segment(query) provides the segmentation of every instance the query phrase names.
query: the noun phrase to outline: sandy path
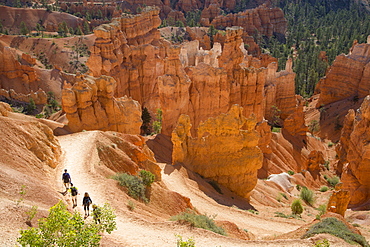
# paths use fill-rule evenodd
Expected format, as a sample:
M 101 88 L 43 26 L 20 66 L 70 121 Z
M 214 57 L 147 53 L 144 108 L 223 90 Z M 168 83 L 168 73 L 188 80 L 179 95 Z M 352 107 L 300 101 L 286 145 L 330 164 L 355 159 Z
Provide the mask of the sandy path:
M 193 206 L 202 213 L 209 215 L 217 214 L 216 220 L 225 220 L 230 221 L 238 225 L 239 228 L 246 229 L 256 235 L 261 239 L 266 236 L 277 235 L 295 230 L 300 226 L 291 222 L 282 222 L 273 218 L 268 220 L 239 209 L 222 205 L 210 198 L 198 189 L 197 183 L 188 179 L 181 175 L 179 171 L 175 169 L 170 175 L 162 173 L 162 179 L 169 189 L 177 192 L 191 199 Z
M 117 230 L 110 235 L 106 235 L 107 240 L 103 246 L 131 246 L 172 247 L 176 246 L 176 238 L 175 234 L 179 234 L 185 239 L 192 237 L 195 241 L 197 247 L 228 246 L 312 246 L 312 242 L 308 240 L 261 241 L 260 242 L 250 241 L 246 241 L 223 236 L 201 229 L 194 229 L 171 222 L 152 223 L 138 218 L 126 211 L 117 209 Z M 78 188 L 80 193 L 78 197 L 78 206 L 76 209 L 83 214 L 82 202 L 83 192 L 88 191 L 94 203 L 101 204 L 115 200 L 117 201 L 117 196 L 108 190 L 101 177 L 95 174 L 94 167 L 99 160 L 94 145 L 97 132 L 91 131 L 58 137 L 61 146 L 64 152 L 64 164 L 58 168 L 59 175 L 58 182 L 58 188 L 63 188 L 61 177 L 62 171 L 66 168 L 71 175 L 72 181 Z M 207 198 L 203 193 L 195 188 L 189 188 L 181 174 L 174 172 L 169 175 L 164 175 L 163 180 L 169 188 L 191 198 L 193 204 L 202 212 L 217 213 L 217 219 L 228 220 L 237 224 L 240 228 L 244 227 L 252 231 L 263 232 L 270 234 L 274 232 L 286 232 L 298 227 L 278 222 L 273 222 L 262 219 L 256 220 L 253 216 L 246 219 L 245 214 L 216 203 L 211 199 Z M 126 202 L 122 202 L 122 207 L 126 207 Z M 66 196 L 67 201 L 70 199 Z M 113 240 L 114 244 L 110 244 Z

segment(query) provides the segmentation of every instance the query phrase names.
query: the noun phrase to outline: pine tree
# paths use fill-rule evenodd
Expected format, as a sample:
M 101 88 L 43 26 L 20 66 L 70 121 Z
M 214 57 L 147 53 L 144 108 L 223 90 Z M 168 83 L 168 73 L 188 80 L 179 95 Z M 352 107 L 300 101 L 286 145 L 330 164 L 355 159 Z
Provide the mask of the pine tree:
M 26 25 L 24 21 L 23 20 L 20 24 L 20 33 L 23 35 L 27 35 L 29 32 L 29 30 Z
M 84 21 L 83 26 L 83 33 L 86 35 L 90 33 L 91 32 L 90 29 L 89 23 L 86 21 Z

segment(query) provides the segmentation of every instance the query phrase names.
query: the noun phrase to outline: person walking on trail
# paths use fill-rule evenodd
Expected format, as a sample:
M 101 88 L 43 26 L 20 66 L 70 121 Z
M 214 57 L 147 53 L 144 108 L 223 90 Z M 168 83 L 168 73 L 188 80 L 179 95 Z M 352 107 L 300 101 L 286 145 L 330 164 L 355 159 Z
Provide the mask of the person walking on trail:
M 63 174 L 62 177 L 63 182 L 66 189 L 65 193 L 67 192 L 70 187 L 71 182 L 71 178 L 69 172 L 68 174 L 67 169 L 65 169 Z
M 102 222 L 100 221 L 101 213 L 101 208 L 95 204 L 92 205 L 93 210 L 93 214 L 92 212 L 93 218 L 96 224 Z
M 77 187 L 72 184 L 74 183 L 70 183 L 71 187 L 70 190 L 72 198 L 73 208 L 77 206 L 77 195 L 79 194 L 78 191 Z
M 89 216 L 89 207 L 92 202 L 92 201 L 88 193 L 86 192 L 85 192 L 82 204 L 84 207 L 85 214 L 85 218 Z

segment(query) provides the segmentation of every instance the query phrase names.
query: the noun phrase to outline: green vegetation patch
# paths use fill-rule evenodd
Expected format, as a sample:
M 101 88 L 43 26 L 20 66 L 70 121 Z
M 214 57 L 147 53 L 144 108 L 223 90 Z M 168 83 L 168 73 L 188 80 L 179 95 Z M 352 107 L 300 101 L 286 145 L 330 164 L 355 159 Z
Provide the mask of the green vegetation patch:
M 300 192 L 300 198 L 309 205 L 312 206 L 315 200 L 314 199 L 314 192 L 306 187 L 305 188 L 304 186 Z
M 155 175 L 148 171 L 143 170 L 139 172 L 139 176 L 135 176 L 125 173 L 116 174 L 113 178 L 114 179 L 118 181 L 120 185 L 126 187 L 128 190 L 128 194 L 135 199 L 144 201 L 146 203 L 150 202 L 146 196 L 147 187 L 148 188 L 153 183 L 155 179 Z
M 116 229 L 116 216 L 109 204 L 106 204 L 100 208 L 100 223 L 98 224 L 93 221 L 85 221 L 79 212 L 75 211 L 72 213 L 68 211 L 67 206 L 61 201 L 50 208 L 48 217 L 39 219 L 38 222 L 38 227 L 31 227 L 25 230 L 20 231 L 20 236 L 17 240 L 21 246 L 96 246 L 100 246 L 101 234 L 105 232 L 110 233 Z
M 225 230 L 221 227 L 217 226 L 214 221 L 215 215 L 213 216 L 208 216 L 207 214 L 201 215 L 197 214 L 194 210 L 188 209 L 186 211 L 179 214 L 171 217 L 169 220 L 182 222 L 183 221 L 190 223 L 193 227 L 201 228 L 212 231 L 218 234 L 222 235 L 226 235 L 226 234 Z
M 351 244 L 359 244 L 362 246 L 366 246 L 366 247 L 370 246 L 369 244 L 364 237 L 358 234 L 354 233 L 342 222 L 335 218 L 331 217 L 324 219 L 320 222 L 312 226 L 303 237 L 303 238 L 307 238 L 311 237 L 316 234 L 327 233 L 335 236 L 341 238 L 347 242 Z
M 331 178 L 326 178 L 326 179 L 330 186 L 334 187 L 340 182 L 340 178 L 337 176 L 335 176 Z

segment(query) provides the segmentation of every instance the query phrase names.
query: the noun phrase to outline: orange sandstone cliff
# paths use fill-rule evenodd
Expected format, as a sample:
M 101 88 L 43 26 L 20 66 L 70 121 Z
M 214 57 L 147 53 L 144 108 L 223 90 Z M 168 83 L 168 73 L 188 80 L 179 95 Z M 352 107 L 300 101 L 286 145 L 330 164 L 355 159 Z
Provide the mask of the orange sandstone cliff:
M 323 79 L 321 79 L 316 88 L 317 93 L 320 93 L 320 97 L 318 102 L 317 107 L 345 99 L 360 99 L 365 97 L 369 94 L 370 82 L 370 43 L 357 44 L 357 41 L 351 49 L 350 53 L 347 55 L 342 54 L 336 57 L 329 71 Z
M 228 111 L 232 104 L 238 104 L 243 107 L 245 116 L 255 112 L 258 121 L 262 120 L 266 109 L 271 109 L 272 104 L 277 105 L 281 109 L 283 119 L 292 114 L 296 106 L 294 91 L 294 74 L 289 67 L 285 72 L 276 72 L 277 66 L 267 68 L 270 60 L 259 60 L 248 55 L 243 46 L 242 34 L 243 30 L 239 28 L 227 28 L 223 45 L 216 43 L 211 50 L 201 50 L 198 43 L 186 43 L 182 45 L 172 45 L 167 41 L 160 38 L 157 28 L 160 22 L 158 9 L 146 7 L 142 14 L 133 16 L 125 14 L 120 18 L 115 19 L 111 24 L 105 24 L 94 30 L 96 38 L 88 64 L 92 76 L 109 75 L 117 80 L 117 89 L 115 96 L 119 97 L 127 95 L 140 102 L 143 107 L 147 107 L 152 114 L 159 108 L 163 110 L 163 120 L 162 133 L 169 135 L 175 127 L 178 117 L 182 114 L 188 114 L 195 126 L 208 118 Z M 265 85 L 275 89 L 267 92 L 270 96 L 268 102 L 264 102 Z
M 337 149 L 338 155 L 343 168 L 341 179 L 343 183 L 343 188 L 351 192 L 350 207 L 359 206 L 365 203 L 369 208 L 370 192 L 370 184 L 369 180 L 370 172 L 370 168 L 368 156 L 370 154 L 370 150 L 368 145 L 370 117 L 370 96 L 367 96 L 364 100 L 361 106 L 356 112 L 351 109 L 345 118 L 345 119 L 340 140 L 340 145 Z
M 126 97 L 118 98 L 114 98 L 114 93 L 116 86 L 116 82 L 112 77 L 104 76 L 97 78 L 81 75 L 76 75 L 70 82 L 74 80 L 72 85 L 65 83 L 62 94 L 62 106 L 68 120 L 68 127 L 74 132 L 78 132 L 84 130 L 109 130 L 131 134 L 139 134 L 142 122 L 141 117 L 141 107 L 138 102 Z
M 257 122 L 254 116 L 248 119 L 243 115 L 241 106 L 233 105 L 228 113 L 219 115 L 218 117 L 208 119 L 200 124 L 197 129 L 197 137 L 192 137 L 190 133 L 191 123 L 190 118 L 186 115 L 181 115 L 179 119 L 178 124 L 172 134 L 173 149 L 172 160 L 174 164 L 181 163 L 193 171 L 207 178 L 211 179 L 228 188 L 237 194 L 248 199 L 257 182 L 257 171 L 262 165 L 263 156 L 262 152 L 258 147 L 259 135 L 255 128 Z M 244 125 L 245 130 L 241 129 Z

